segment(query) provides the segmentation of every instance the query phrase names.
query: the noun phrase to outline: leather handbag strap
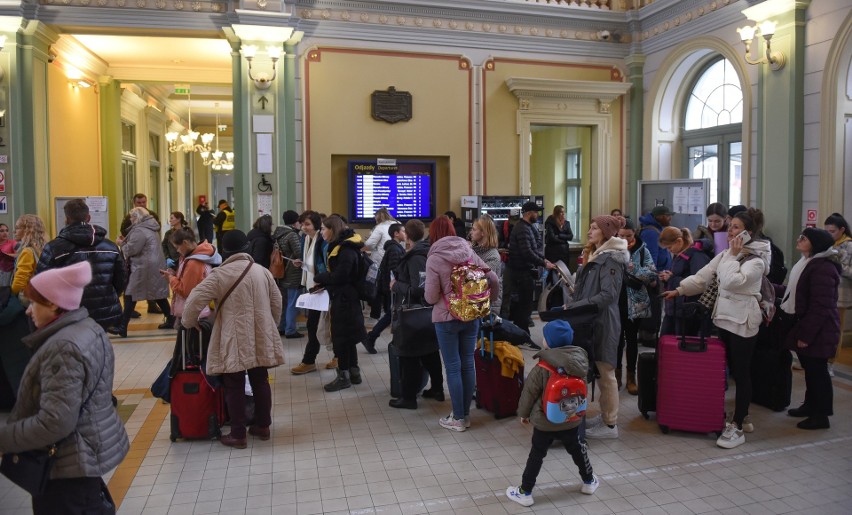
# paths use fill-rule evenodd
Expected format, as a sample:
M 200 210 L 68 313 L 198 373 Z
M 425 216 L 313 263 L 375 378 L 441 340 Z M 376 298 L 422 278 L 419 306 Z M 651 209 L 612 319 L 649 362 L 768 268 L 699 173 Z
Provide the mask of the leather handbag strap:
M 251 260 L 248 265 L 242 273 L 238 278 L 231 286 L 222 298 L 216 305 L 216 317 L 218 318 L 219 313 L 221 312 L 221 308 L 224 303 L 234 290 L 248 273 L 254 263 Z

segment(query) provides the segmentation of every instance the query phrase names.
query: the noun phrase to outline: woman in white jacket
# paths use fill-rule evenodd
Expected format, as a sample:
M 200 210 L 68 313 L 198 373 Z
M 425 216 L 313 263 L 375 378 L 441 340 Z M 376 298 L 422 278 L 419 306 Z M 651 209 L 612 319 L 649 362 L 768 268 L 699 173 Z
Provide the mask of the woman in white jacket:
M 393 223 L 398 223 L 390 214 L 387 208 L 383 207 L 376 211 L 375 218 L 377 224 L 366 241 L 364 245 L 365 250 L 369 251 L 371 259 L 379 266 L 385 253 L 384 247 L 386 242 L 391 239 L 388 230 Z M 371 302 L 371 318 L 378 319 L 381 317 L 381 310 L 390 311 L 390 299 L 380 296 Z
M 676 289 L 665 293 L 666 298 L 672 299 L 679 295 L 689 296 L 700 294 L 710 285 L 715 274 L 719 280 L 718 296 L 712 315 L 713 322 L 719 330 L 720 336 L 726 345 L 726 354 L 730 371 L 736 383 L 736 398 L 733 418 L 717 441 L 717 445 L 724 448 L 734 448 L 745 442 L 744 432 L 753 432 L 753 425 L 746 420 L 752 394 L 750 368 L 759 326 L 764 319 L 760 304 L 762 279 L 769 269 L 771 253 L 768 240 L 751 240 L 760 233 L 763 225 L 763 213 L 750 207 L 747 211 L 738 213 L 731 221 L 728 227 L 729 248 L 718 255 L 694 275 L 684 279 Z

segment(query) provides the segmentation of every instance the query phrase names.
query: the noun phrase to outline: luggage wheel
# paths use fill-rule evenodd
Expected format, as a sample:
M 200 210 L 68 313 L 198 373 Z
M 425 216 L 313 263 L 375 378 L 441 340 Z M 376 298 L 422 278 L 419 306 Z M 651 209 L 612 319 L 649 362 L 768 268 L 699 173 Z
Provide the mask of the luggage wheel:
M 641 412 L 642 415 L 645 420 L 649 420 L 649 416 L 648 412 Z
M 665 425 L 659 425 L 660 429 L 663 434 L 668 434 L 669 432 L 669 427 Z
M 175 435 L 170 435 L 170 440 L 172 443 L 176 442 L 177 439 Z

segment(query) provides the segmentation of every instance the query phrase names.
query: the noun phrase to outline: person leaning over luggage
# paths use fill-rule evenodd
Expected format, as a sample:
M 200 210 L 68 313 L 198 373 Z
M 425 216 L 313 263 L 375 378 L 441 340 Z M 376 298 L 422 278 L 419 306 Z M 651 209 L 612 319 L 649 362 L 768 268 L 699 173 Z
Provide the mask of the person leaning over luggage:
M 763 277 L 769 268 L 770 246 L 768 240 L 756 239 L 763 225 L 764 217 L 760 210 L 750 208 L 736 214 L 730 221 L 728 230 L 729 248 L 713 258 L 709 263 L 695 274 L 682 280 L 680 286 L 664 293 L 665 298 L 671 300 L 680 295 L 691 296 L 701 294 L 711 283 L 714 276 L 718 277 L 718 295 L 712 315 L 713 324 L 719 329 L 720 337 L 725 343 L 728 366 L 736 384 L 736 398 L 734 416 L 716 442 L 719 447 L 731 449 L 745 443 L 744 432 L 752 432 L 754 428 L 752 423 L 746 421 L 752 394 L 751 379 L 751 363 L 759 327 L 764 318 L 759 302 Z
M 566 304 L 565 309 L 594 304 L 598 307 L 599 313 L 595 326 L 593 344 L 595 364 L 600 375 L 598 383 L 600 390 L 600 415 L 587 421 L 587 438 L 618 438 L 617 420 L 618 416 L 618 389 L 615 373 L 621 328 L 618 300 L 627 263 L 630 259 L 626 241 L 616 236 L 619 230 L 625 226 L 626 220 L 619 216 L 602 215 L 592 219 L 587 236 L 588 243 L 583 252 L 583 264 L 578 270 L 573 296 Z
M 4 425 L 0 426 L 0 453 L 12 453 L 40 450 L 57 443 L 57 451 L 45 492 L 32 498 L 33 512 L 37 515 L 52 515 L 61 513 L 114 514 L 115 508 L 108 490 L 101 477 L 121 463 L 129 450 L 129 439 L 112 401 L 115 357 L 108 336 L 80 305 L 84 287 L 92 280 L 92 267 L 86 260 L 66 267 L 47 270 L 33 277 L 24 290 L 31 303 L 27 311 L 37 329 L 24 340 L 35 352 L 24 373 L 16 404 Z
M 852 307 L 852 232 L 848 223 L 839 213 L 834 213 L 825 220 L 824 226 L 834 239 L 834 247 L 838 252 L 835 258 L 841 267 L 841 276 L 838 291 L 838 308 L 840 319 L 840 332 L 838 350 L 842 347 L 843 333 L 846 327 L 845 320 Z M 829 372 L 833 377 L 833 358 L 829 362 Z
M 780 307 L 785 313 L 794 317 L 796 321 L 785 339 L 786 346 L 795 352 L 804 371 L 806 388 L 804 401 L 799 407 L 788 410 L 789 415 L 795 417 L 807 417 L 796 425 L 802 429 L 825 429 L 830 427 L 829 416 L 833 415 L 833 388 L 828 369 L 828 359 L 835 356 L 841 329 L 837 305 L 841 266 L 835 261 L 837 253 L 832 235 L 823 229 L 806 228 L 797 239 L 796 247 L 803 255 L 793 267 Z M 785 289 L 782 285 L 776 289 Z
M 439 347 L 431 337 L 424 341 L 410 342 L 393 340 L 399 356 L 402 398 L 389 400 L 389 406 L 394 408 L 417 409 L 416 395 L 421 386 L 423 368 L 430 375 L 431 387 L 421 393 L 424 398 L 432 398 L 443 403 L 445 399 L 443 388 L 443 373 Z M 424 304 L 424 289 L 421 285 L 421 277 L 425 275 L 430 242 L 425 236 L 425 226 L 420 220 L 412 219 L 405 224 L 405 234 L 412 243 L 412 247 L 402 256 L 395 273 L 396 278 L 391 287 L 394 293 L 394 301 L 397 306 L 404 304 Z
M 473 250 L 499 278 L 499 284 L 500 294 L 495 300 L 491 302 L 490 309 L 495 316 L 499 315 L 502 303 L 502 280 L 503 264 L 498 249 L 498 237 L 496 227 L 492 219 L 489 215 L 485 214 L 480 216 L 473 224 L 469 237 L 471 241 Z
M 321 232 L 323 239 L 330 242 L 325 272 L 315 275 L 314 280 L 318 286 L 327 290 L 330 298 L 329 311 L 333 350 L 338 363 L 336 378 L 324 386 L 325 391 L 332 392 L 351 387 L 352 384 L 361 384 L 362 380 L 356 347 L 357 343 L 365 339 L 366 333 L 360 299 L 357 287 L 359 261 L 363 246 L 362 237 L 349 228 L 339 216 L 333 215 L 323 220 Z
M 659 277 L 663 281 L 665 290 L 674 290 L 679 286 L 682 280 L 696 273 L 709 263 L 715 255 L 713 249 L 713 241 L 709 239 L 702 239 L 694 242 L 688 229 L 669 226 L 663 229 L 659 237 L 659 246 L 670 251 L 673 257 L 671 270 L 660 272 Z M 681 312 L 683 304 L 697 301 L 699 295 L 664 301 L 664 316 L 660 335 L 679 335 L 696 336 L 700 334 L 710 336 L 712 325 L 709 313 L 686 319 L 682 316 L 676 316 Z
M 247 252 L 249 245 L 246 235 L 237 229 L 227 232 L 222 239 L 223 257 L 225 261 L 192 290 L 185 303 L 181 324 L 187 328 L 199 328 L 199 316 L 212 300 L 218 303 L 230 291 L 223 305 L 217 305 L 207 356 L 207 374 L 223 376 L 225 400 L 231 417 L 231 433 L 220 437 L 220 443 L 235 448 L 246 448 L 245 376 L 247 371 L 255 402 L 254 425 L 248 429 L 248 433 L 263 440 L 270 439 L 271 412 L 272 404 L 268 370 L 285 362 L 280 336 L 276 333 L 282 310 L 282 297 L 273 277 L 267 269 L 255 263 Z
M 430 247 L 426 264 L 426 278 L 424 296 L 426 302 L 433 305 L 432 321 L 435 325 L 441 354 L 443 359 L 452 406 L 452 412 L 438 421 L 441 426 L 452 431 L 464 431 L 470 426 L 469 413 L 475 385 L 474 352 L 480 324 L 479 319 L 466 322 L 454 318 L 450 312 L 445 298 L 452 290 L 450 279 L 454 266 L 469 262 L 483 268 L 488 267 L 473 251 L 467 241 L 455 235 L 451 222 L 445 216 L 433 220 L 429 230 Z M 499 279 L 493 271 L 489 271 L 486 276 L 490 289 L 490 301 L 495 300 L 499 294 Z
M 506 494 L 509 499 L 523 506 L 530 506 L 534 503 L 532 493 L 536 480 L 548 451 L 554 440 L 559 440 L 576 465 L 583 481 L 581 492 L 588 495 L 593 495 L 600 483 L 590 464 L 585 444 L 579 441 L 579 427 L 582 417 L 575 422 L 554 423 L 549 420 L 542 407 L 542 397 L 552 372 L 540 366 L 533 366 L 530 370 L 524 385 L 518 405 L 518 414 L 523 424 L 533 424 L 532 445 L 522 477 L 521 486 L 507 488 Z M 572 346 L 573 338 L 573 330 L 568 322 L 563 320 L 556 320 L 547 324 L 543 330 L 545 349 L 533 356 L 558 370 L 562 369 L 567 376 L 573 376 L 585 379 L 588 373 L 588 357 L 582 348 Z

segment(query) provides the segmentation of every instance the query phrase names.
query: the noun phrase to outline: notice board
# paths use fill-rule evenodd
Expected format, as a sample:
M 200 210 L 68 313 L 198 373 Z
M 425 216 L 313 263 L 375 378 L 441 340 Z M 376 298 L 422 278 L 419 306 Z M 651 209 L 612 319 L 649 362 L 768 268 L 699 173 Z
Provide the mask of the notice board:
M 671 225 L 677 227 L 685 227 L 694 232 L 698 226 L 706 224 L 705 215 L 706 209 L 710 202 L 710 178 L 699 179 L 643 180 L 638 182 L 637 197 L 637 218 L 648 213 L 656 206 L 664 205 L 670 208 L 673 213 Z
M 90 224 L 104 227 L 109 238 L 109 221 L 108 198 L 104 196 L 72 197 L 54 197 L 55 217 L 54 224 L 56 235 L 65 225 L 64 205 L 72 199 L 81 198 L 85 201 L 90 211 Z

